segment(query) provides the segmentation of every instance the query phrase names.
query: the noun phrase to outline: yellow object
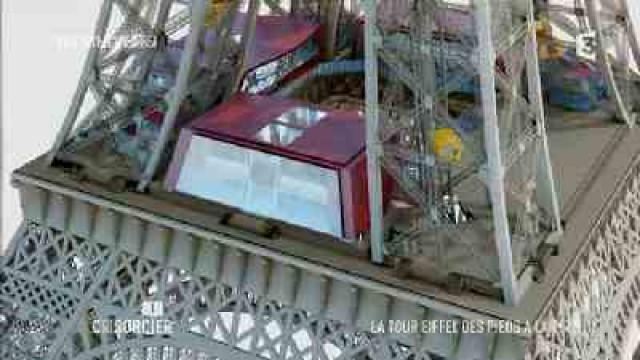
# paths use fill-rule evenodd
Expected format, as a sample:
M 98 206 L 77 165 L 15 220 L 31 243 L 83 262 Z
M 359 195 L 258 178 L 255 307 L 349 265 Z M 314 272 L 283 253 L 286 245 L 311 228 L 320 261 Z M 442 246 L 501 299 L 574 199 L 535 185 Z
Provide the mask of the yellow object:
M 433 139 L 433 150 L 438 160 L 454 164 L 460 162 L 462 158 L 464 146 L 462 140 L 455 130 L 448 128 L 440 128 L 435 131 Z
M 211 5 L 208 9 L 205 19 L 205 26 L 209 28 L 213 27 L 217 24 L 220 18 L 226 9 L 226 7 L 232 2 L 228 0 L 211 0 Z
M 538 41 L 538 51 L 540 60 L 548 60 L 557 59 L 562 58 L 566 50 L 564 46 L 553 38 L 553 29 L 549 20 L 547 17 L 542 17 L 536 24 L 536 30 Z
M 552 39 L 553 37 L 553 29 L 549 20 L 547 17 L 543 17 L 538 21 L 536 23 L 536 33 L 539 40 L 546 39 Z

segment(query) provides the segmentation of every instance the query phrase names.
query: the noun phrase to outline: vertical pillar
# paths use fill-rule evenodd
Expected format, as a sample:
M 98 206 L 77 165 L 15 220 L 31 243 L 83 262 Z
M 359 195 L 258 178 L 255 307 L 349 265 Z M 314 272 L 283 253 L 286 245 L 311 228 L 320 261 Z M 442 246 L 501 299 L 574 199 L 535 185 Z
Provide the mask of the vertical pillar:
M 494 233 L 499 260 L 499 267 L 504 300 L 507 305 L 513 305 L 517 303 L 516 281 L 513 266 L 513 261 L 510 232 L 507 213 L 504 183 L 504 167 L 502 162 L 497 111 L 495 68 L 495 61 L 496 57 L 493 43 L 491 21 L 491 8 L 489 0 L 476 0 L 474 4 L 477 29 L 479 41 L 476 55 L 478 72 L 480 76 L 481 93 L 484 122 L 484 136 L 486 153 L 488 160 L 487 179 L 491 200 L 494 229 Z
M 541 82 L 540 68 L 538 56 L 538 47 L 537 36 L 535 28 L 534 5 L 530 0 L 528 4 L 527 16 L 530 27 L 525 46 L 527 64 L 528 94 L 537 122 L 537 130 L 541 143 L 541 148 L 542 154 L 537 154 L 537 156 L 542 156 L 543 168 L 544 174 L 536 174 L 536 177 L 542 176 L 545 184 L 545 199 L 543 199 L 543 204 L 549 206 L 554 219 L 555 230 L 560 231 L 562 230 L 560 207 L 557 195 L 556 186 L 554 180 L 546 130 L 546 123 Z
M 327 18 L 327 29 L 325 50 L 328 58 L 332 58 L 335 54 L 336 48 L 336 42 L 338 37 L 339 27 L 339 22 L 340 16 L 342 9 L 342 0 L 330 0 L 328 3 L 326 16 Z
M 239 60 L 239 64 L 236 65 L 236 72 L 234 76 L 234 87 L 229 91 L 232 92 L 238 91 L 241 88 L 243 75 L 246 70 L 252 50 L 251 47 L 255 35 L 257 18 L 260 7 L 260 0 L 250 0 L 246 23 L 244 26 L 241 43 L 242 54 Z
M 594 28 L 598 45 L 598 49 L 597 58 L 601 68 L 603 70 L 608 81 L 610 95 L 613 99 L 616 105 L 619 117 L 627 123 L 630 128 L 635 127 L 635 122 L 632 116 L 629 112 L 627 106 L 624 101 L 621 93 L 617 85 L 617 81 L 606 47 L 607 40 L 605 37 L 605 31 L 603 27 L 602 20 L 598 5 L 595 0 L 584 0 L 586 5 L 592 27 Z
M 371 260 L 375 263 L 382 263 L 384 259 L 384 238 L 382 204 L 382 180 L 380 159 L 381 151 L 379 139 L 378 83 L 378 46 L 379 39 L 376 34 L 376 24 L 377 20 L 376 1 L 372 0 L 363 1 L 365 13 L 365 50 L 366 126 L 367 168 L 370 223 L 370 236 Z

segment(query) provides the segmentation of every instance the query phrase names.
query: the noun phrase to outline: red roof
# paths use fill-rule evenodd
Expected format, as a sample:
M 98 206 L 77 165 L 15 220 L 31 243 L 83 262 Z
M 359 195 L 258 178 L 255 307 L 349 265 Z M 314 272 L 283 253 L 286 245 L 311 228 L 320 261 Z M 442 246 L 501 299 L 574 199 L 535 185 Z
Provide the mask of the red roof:
M 293 51 L 315 35 L 319 28 L 319 25 L 304 19 L 290 16 L 259 16 L 256 22 L 256 31 L 248 68 L 252 68 L 271 61 Z
M 331 168 L 337 168 L 345 166 L 365 149 L 365 123 L 362 115 L 356 111 L 342 111 L 318 108 L 300 101 L 263 96 L 254 96 L 241 93 L 234 95 L 231 99 L 193 121 L 188 127 L 197 134 L 212 138 L 258 149 L 267 152 Z M 288 145 L 280 145 L 261 141 L 257 137 L 258 132 L 288 111 L 299 107 L 317 109 L 326 113 L 325 117 L 321 120 L 303 131 L 301 135 Z
M 251 48 L 252 50 L 248 64 L 248 68 L 251 69 L 283 56 L 295 50 L 315 35 L 320 27 L 318 24 L 303 18 L 292 16 L 284 16 L 271 15 L 267 16 L 258 16 L 256 20 L 256 28 L 254 40 Z M 171 43 L 169 49 L 172 59 L 176 66 L 178 65 L 186 37 Z M 234 35 L 241 35 L 247 18 L 246 14 L 238 14 L 232 30 Z M 206 42 L 210 44 L 216 41 L 216 33 L 210 30 L 206 35 Z M 200 54 L 200 61 L 203 61 L 203 54 Z

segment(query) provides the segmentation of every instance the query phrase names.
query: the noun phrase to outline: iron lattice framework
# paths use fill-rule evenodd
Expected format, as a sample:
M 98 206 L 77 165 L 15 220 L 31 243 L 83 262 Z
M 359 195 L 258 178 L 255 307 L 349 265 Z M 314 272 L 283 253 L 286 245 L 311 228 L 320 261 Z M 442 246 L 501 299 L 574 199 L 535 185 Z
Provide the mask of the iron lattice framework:
M 104 182 L 133 180 L 138 183 L 138 190 L 144 192 L 166 160 L 166 149 L 171 147 L 179 123 L 211 108 L 239 89 L 247 64 L 258 15 L 270 14 L 307 16 L 327 20 L 327 44 L 334 44 L 342 1 L 290 1 L 285 5 L 273 0 L 199 0 L 189 1 L 167 0 L 105 0 L 100 9 L 94 35 L 94 43 L 87 57 L 80 81 L 64 121 L 49 156 L 49 163 L 60 160 L 87 168 L 87 175 Z M 136 115 L 148 105 L 163 106 L 149 101 L 150 97 L 162 97 L 166 108 L 160 126 L 144 139 L 139 133 L 130 144 L 118 145 L 118 133 L 135 124 Z M 181 49 L 178 59 L 170 59 L 177 46 Z M 241 31 L 234 33 L 234 25 L 241 22 Z M 135 146 L 133 153 L 122 150 Z M 330 46 L 326 47 L 328 54 L 335 50 Z M 163 73 L 160 80 L 155 73 Z M 159 80 L 169 84 L 158 85 Z M 206 41 L 213 37 L 217 41 Z
M 479 1 L 460 7 L 441 1 L 404 1 L 390 7 L 390 3 L 363 2 L 372 21 L 367 21 L 367 103 L 372 214 L 371 248 L 373 262 L 382 262 L 387 255 L 430 267 L 436 278 L 469 277 L 489 288 L 499 282 L 505 302 L 516 303 L 547 244 L 553 244 L 561 228 L 559 209 L 548 152 L 538 64 L 533 3 L 524 0 L 515 2 Z M 294 1 L 286 5 L 273 1 L 178 2 L 174 1 L 104 1 L 95 33 L 100 45 L 91 49 L 75 97 L 49 157 L 87 166 L 89 175 L 108 181 L 118 177 L 136 180 L 138 190 L 145 190 L 165 161 L 181 114 L 189 103 L 192 116 L 223 100 L 239 87 L 258 13 L 298 13 L 325 18 L 329 30 L 327 44 L 333 44 L 337 33 L 337 9 L 348 6 L 353 12 L 360 4 L 335 1 L 318 2 Z M 616 3 L 615 12 L 596 1 L 587 1 L 577 24 L 583 24 L 586 12 L 600 44 L 605 44 L 613 37 L 619 43 L 615 65 L 605 45 L 599 47 L 599 55 L 622 117 L 631 124 L 633 63 L 630 51 L 619 53 L 625 44 L 635 44 L 625 6 Z M 150 69 L 163 58 L 173 34 L 188 30 L 180 62 L 167 70 L 176 80 L 163 94 L 168 107 L 160 126 L 150 138 L 135 140 L 135 159 L 110 154 L 118 140 L 117 133 L 130 125 L 150 83 Z M 402 224 L 382 220 L 381 169 L 393 177 L 418 210 Z M 232 42 L 230 32 L 239 9 L 245 11 L 246 19 L 242 34 Z M 460 142 L 454 159 L 441 157 L 438 141 Z M 95 106 L 76 124 L 88 94 L 95 96 Z M 211 44 L 203 40 L 207 26 L 221 39 Z M 150 46 L 121 46 L 146 40 L 153 40 Z M 200 62 L 199 50 L 206 54 Z
M 505 302 L 514 305 L 525 287 L 528 269 L 524 266 L 537 256 L 538 247 L 561 229 L 558 201 L 556 197 L 547 143 L 532 4 L 527 1 L 477 1 L 462 7 L 439 1 L 403 1 L 399 4 L 364 1 L 368 12 L 367 45 L 367 72 L 369 177 L 373 209 L 382 209 L 381 192 L 381 169 L 392 176 L 419 210 L 413 222 L 399 225 L 382 220 L 382 212 L 372 212 L 372 248 L 374 260 L 381 261 L 384 254 L 408 257 L 411 263 L 427 262 L 433 265 L 429 272 L 442 273 L 445 279 L 459 275 L 501 284 Z M 445 156 L 438 148 L 448 132 L 461 143 L 453 156 Z M 399 233 L 392 239 L 384 239 L 385 229 Z M 458 215 L 465 207 L 472 210 L 467 216 Z
M 475 353 L 485 358 L 505 360 L 523 357 L 521 340 L 509 335 L 479 334 L 461 336 L 406 334 L 372 334 L 371 322 L 392 319 L 457 319 L 457 317 L 393 298 L 314 273 L 301 271 L 292 266 L 219 243 L 217 238 L 200 238 L 201 234 L 195 234 L 153 223 L 64 195 L 29 186 L 23 189 L 24 200 L 31 200 L 25 209 L 25 223 L 15 236 L 0 273 L 0 297 L 5 324 L 35 323 L 31 331 L 21 332 L 19 326 L 3 332 L 0 341 L 0 352 L 4 359 L 291 359 L 420 359 L 467 358 Z M 147 301 L 158 301 L 165 305 L 162 319 L 175 321 L 171 335 L 119 335 L 96 332 L 93 320 L 143 319 L 143 303 Z
M 280 14 L 295 13 L 302 16 L 321 17 L 329 15 L 337 2 L 294 1 L 283 7 L 278 1 L 244 0 L 212 1 L 208 0 L 182 1 L 172 0 L 105 0 L 100 9 L 94 35 L 94 43 L 88 54 L 79 84 L 49 157 L 49 163 L 60 160 L 85 167 L 89 176 L 109 183 L 112 179 L 133 180 L 138 183 L 138 190 L 144 191 L 166 159 L 166 150 L 171 144 L 178 124 L 186 111 L 189 119 L 218 103 L 240 88 L 243 73 L 247 70 L 248 47 L 254 36 L 256 15 L 261 14 Z M 136 116 L 149 102 L 150 95 L 163 98 L 167 108 L 159 128 L 147 139 L 136 139 L 136 155 L 124 156 L 117 148 L 117 134 L 132 124 Z M 158 86 L 158 79 L 151 75 L 152 69 L 165 73 L 167 85 Z M 241 12 L 245 13 L 241 32 L 234 35 L 232 30 Z M 181 53 L 178 59 L 171 59 L 171 46 L 179 46 Z M 337 29 L 337 17 L 332 17 L 331 28 Z M 206 37 L 215 37 L 217 41 L 206 41 Z
M 458 316 L 399 301 L 392 296 L 295 268 L 272 253 L 269 258 L 221 245 L 211 239 L 125 214 L 58 193 L 30 188 L 23 191 L 25 222 L 15 237 L 0 273 L 0 291 L 5 319 L 30 321 L 41 326 L 36 332 L 2 331 L 0 337 L 0 357 L 7 359 L 386 359 L 522 359 L 520 338 L 488 335 L 436 339 L 373 334 L 368 331 L 371 319 L 451 318 Z M 462 9 L 437 0 L 395 1 L 392 11 L 373 1 L 350 2 L 350 10 L 362 5 L 366 13 L 366 67 L 370 196 L 374 211 L 380 209 L 383 170 L 399 182 L 407 201 L 418 205 L 411 222 L 390 227 L 380 212 L 372 211 L 372 259 L 378 263 L 388 256 L 409 257 L 416 264 L 431 249 L 445 273 L 473 274 L 480 280 L 499 284 L 506 303 L 516 303 L 525 286 L 521 274 L 530 275 L 525 264 L 536 258 L 536 252 L 561 226 L 549 160 L 538 70 L 533 4 L 527 1 L 479 0 Z M 124 176 L 138 181 L 138 190 L 144 190 L 153 178 L 171 141 L 182 105 L 195 93 L 207 95 L 195 102 L 204 109 L 234 92 L 244 65 L 258 12 L 322 14 L 332 21 L 330 1 L 246 1 L 104 0 L 94 36 L 101 42 L 89 52 L 82 78 L 48 161 L 88 162 L 73 155 L 81 148 L 102 142 L 100 147 L 108 147 L 112 135 L 129 122 L 149 81 L 150 69 L 160 60 L 171 37 L 186 29 L 183 57 L 169 70 L 176 80 L 164 95 L 169 109 L 144 160 L 126 167 Z M 630 316 L 638 311 L 639 273 L 637 215 L 640 181 L 635 168 L 612 211 L 603 218 L 580 257 L 576 260 L 540 320 L 544 323 L 580 321 L 591 325 L 578 334 L 572 329 L 537 333 L 530 341 L 526 355 L 530 360 L 565 359 L 616 359 Z M 600 45 L 598 56 L 607 75 L 621 119 L 634 123 L 630 87 L 637 47 L 629 33 L 628 10 L 619 1 L 612 12 L 606 2 L 585 0 L 583 6 Z M 169 336 L 99 334 L 91 329 L 92 319 L 140 319 L 142 303 L 156 300 L 164 304 L 167 318 L 176 322 L 175 332 Z M 460 137 L 465 153 L 457 164 L 437 153 L 434 143 L 440 129 L 453 129 Z M 606 23 L 621 30 L 620 42 L 634 45 L 613 59 L 604 45 L 613 33 Z M 229 36 L 234 17 L 241 7 L 248 20 L 236 44 Z M 470 252 L 489 252 L 491 261 L 465 269 L 458 266 L 468 262 Z M 223 40 L 206 46 L 202 35 L 208 26 Z M 476 129 L 465 129 L 460 120 L 474 118 L 482 125 Z M 450 215 L 457 208 L 471 206 L 473 216 Z M 471 99 L 472 107 L 455 107 L 459 96 Z M 464 241 L 469 237 L 483 240 L 471 246 Z M 196 60 L 199 49 L 205 54 L 203 64 Z M 133 41 L 147 46 L 120 46 Z M 585 14 L 578 14 L 578 23 L 584 22 Z M 220 54 L 232 54 L 233 62 Z
M 409 349 L 356 329 L 255 295 L 247 288 L 232 288 L 205 276 L 135 255 L 33 223 L 25 225 L 18 235 L 16 249 L 4 267 L 2 293 L 4 299 L 19 300 L 20 306 L 4 309 L 8 315 L 42 320 L 47 327 L 36 335 L 4 333 L 1 352 L 4 359 L 90 359 L 106 357 L 110 359 L 249 359 L 255 356 L 268 359 L 302 359 L 405 358 Z M 158 300 L 165 304 L 165 319 L 176 321 L 171 337 L 143 335 L 131 336 L 90 333 L 91 319 L 140 319 L 143 300 Z
M 530 339 L 526 354 L 516 337 L 490 334 L 455 336 L 396 334 L 371 334 L 370 321 L 389 319 L 455 319 L 445 313 L 410 305 L 336 280 L 301 272 L 274 259 L 249 254 L 228 245 L 217 244 L 216 237 L 196 239 L 204 235 L 166 227 L 163 220 L 153 223 L 113 210 L 106 204 L 97 206 L 80 199 L 21 184 L 26 221 L 14 238 L 0 273 L 0 298 L 2 305 L 3 325 L 24 323 L 37 324 L 27 332 L 20 332 L 18 327 L 2 332 L 0 351 L 4 359 L 247 359 L 466 359 L 471 358 L 508 360 L 584 359 L 588 360 L 619 359 L 629 325 L 639 310 L 640 274 L 639 268 L 640 246 L 637 235 L 637 206 L 640 196 L 639 166 L 637 162 L 599 222 L 595 225 L 587 243 L 569 269 L 538 322 L 544 327 Z M 164 317 L 177 322 L 172 335 L 110 335 L 91 332 L 92 320 L 141 318 L 143 301 L 160 301 L 165 305 Z
M 137 99 L 153 63 L 156 53 L 160 50 L 166 39 L 180 30 L 189 23 L 189 9 L 183 9 L 170 17 L 172 1 L 123 1 L 109 0 L 103 2 L 99 13 L 94 35 L 95 42 L 88 53 L 82 75 L 63 124 L 50 155 L 50 163 L 57 157 L 64 157 L 64 150 L 69 147 L 77 147 L 91 142 L 97 137 L 103 137 L 128 121 L 131 116 L 131 108 Z M 122 44 L 139 41 L 139 46 L 124 46 Z

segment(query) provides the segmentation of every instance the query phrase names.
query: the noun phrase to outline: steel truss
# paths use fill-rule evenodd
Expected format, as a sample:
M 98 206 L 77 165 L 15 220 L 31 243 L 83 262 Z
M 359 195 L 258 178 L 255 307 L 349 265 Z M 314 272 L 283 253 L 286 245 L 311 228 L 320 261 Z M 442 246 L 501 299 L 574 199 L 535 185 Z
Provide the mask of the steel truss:
M 27 178 L 17 178 L 24 206 L 24 225 L 16 234 L 0 269 L 0 302 L 3 316 L 31 321 L 40 327 L 29 335 L 13 329 L 0 333 L 0 352 L 6 359 L 123 358 L 140 358 L 130 344 L 172 353 L 159 359 L 200 359 L 186 349 L 204 353 L 211 358 L 229 358 L 325 359 L 466 359 L 474 355 L 493 360 L 523 359 L 523 341 L 515 335 L 491 333 L 396 332 L 374 333 L 375 324 L 387 324 L 391 320 L 460 322 L 464 319 L 485 319 L 481 315 L 439 302 L 407 298 L 397 289 L 386 290 L 364 279 L 351 278 L 343 273 L 326 272 L 316 266 L 256 247 L 213 232 L 81 194 L 34 184 Z M 177 322 L 177 330 L 170 336 L 117 337 L 94 334 L 87 319 L 140 319 L 143 300 L 162 301 L 165 307 L 164 317 Z
M 79 199 L 21 184 L 25 222 L 14 238 L 0 270 L 0 298 L 3 330 L 0 334 L 0 353 L 3 359 L 244 359 L 465 359 L 472 358 L 497 360 L 618 359 L 630 325 L 640 310 L 640 240 L 637 235 L 637 208 L 640 197 L 640 168 L 637 161 L 598 224 L 594 227 L 586 247 L 578 255 L 538 320 L 541 330 L 531 337 L 525 353 L 517 337 L 489 334 L 454 335 L 371 334 L 372 322 L 388 319 L 460 319 L 454 315 L 403 302 L 328 278 L 299 272 L 275 259 L 248 254 L 208 238 L 177 228 L 167 228 L 160 219 L 154 223 Z M 176 321 L 176 331 L 170 336 L 114 336 L 91 333 L 91 319 L 140 319 L 145 300 L 161 301 L 164 305 L 163 318 Z M 19 332 L 20 326 L 6 329 L 11 324 L 30 324 L 31 332 Z
M 94 34 L 94 43 L 87 57 L 80 81 L 63 124 L 49 155 L 49 164 L 57 159 L 88 167 L 89 176 L 94 176 L 102 168 L 111 168 L 111 173 L 104 171 L 103 182 L 108 182 L 117 177 L 136 181 L 138 191 L 144 191 L 166 159 L 166 149 L 174 138 L 179 117 L 191 95 L 198 98 L 199 110 L 203 111 L 227 97 L 239 88 L 249 50 L 247 46 L 254 36 L 256 15 L 266 13 L 281 14 L 292 13 L 329 19 L 327 44 L 335 40 L 342 1 L 292 1 L 287 7 L 274 0 L 228 0 L 222 1 L 200 0 L 188 1 L 166 0 L 104 0 Z M 167 42 L 178 40 L 177 35 L 188 31 L 179 64 L 170 70 L 176 81 L 165 94 L 167 108 L 161 126 L 148 149 L 140 150 L 146 155 L 138 162 L 113 156 L 112 145 L 114 133 L 130 124 L 141 99 L 141 90 L 151 82 L 149 75 L 154 63 L 167 54 Z M 246 22 L 240 36 L 231 38 L 231 29 L 240 11 L 244 11 Z M 203 41 L 206 31 L 217 33 L 215 42 Z M 204 61 L 199 60 L 204 52 Z M 329 46 L 326 51 L 333 52 Z
M 92 45 L 86 59 L 82 75 L 63 124 L 49 155 L 49 161 L 53 162 L 65 145 L 71 140 L 87 136 L 89 131 L 102 127 L 108 129 L 125 120 L 130 113 L 129 109 L 142 85 L 145 80 L 152 63 L 154 54 L 160 49 L 165 37 L 170 35 L 186 25 L 187 15 L 184 11 L 170 17 L 171 0 L 153 1 L 145 1 L 105 0 L 102 5 L 96 26 Z M 86 96 L 90 94 L 95 97 L 93 107 L 77 124 L 82 105 L 92 106 L 91 102 Z M 132 47 L 121 45 L 137 39 L 151 41 L 151 43 Z
M 373 334 L 370 322 L 382 315 L 376 303 L 338 313 L 329 307 L 325 312 L 315 310 L 308 305 L 317 301 L 316 293 L 301 292 L 296 301 L 287 300 L 287 284 L 293 284 L 275 269 L 277 282 L 262 285 L 272 288 L 266 292 L 257 281 L 238 282 L 241 275 L 253 272 L 252 266 L 267 266 L 268 260 L 247 263 L 246 270 L 226 263 L 217 272 L 204 268 L 211 258 L 195 262 L 174 249 L 169 253 L 155 247 L 134 250 L 132 227 L 123 223 L 122 231 L 114 229 L 112 236 L 121 236 L 117 246 L 109 239 L 106 220 L 97 220 L 95 231 L 88 239 L 78 236 L 80 227 L 61 231 L 55 218 L 50 218 L 43 224 L 27 220 L 15 237 L 10 251 L 0 272 L 0 300 L 3 306 L 2 315 L 16 323 L 28 321 L 38 327 L 34 332 L 3 331 L 0 336 L 0 353 L 4 359 L 122 359 L 168 360 L 205 359 L 354 359 L 389 360 L 467 358 L 473 354 L 486 359 L 506 360 L 522 357 L 522 343 L 514 337 L 486 335 L 460 336 L 434 334 L 421 339 L 420 334 Z M 158 319 L 174 321 L 171 335 L 130 334 L 120 335 L 105 333 L 93 321 L 137 319 L 145 319 L 143 305 L 146 301 L 159 301 L 165 306 Z M 395 319 L 422 319 L 425 309 L 414 313 L 395 312 Z M 455 319 L 450 315 L 430 311 L 427 319 Z M 150 231 L 156 235 L 149 239 L 154 246 L 161 238 L 150 223 Z
M 100 157 L 100 153 L 91 153 L 83 157 L 76 155 L 100 140 L 106 142 L 98 149 L 109 155 L 114 151 L 109 146 L 114 133 L 130 124 L 140 100 L 142 89 L 152 81 L 149 77 L 153 64 L 166 55 L 168 42 L 179 40 L 178 35 L 188 30 L 182 55 L 177 66 L 168 70 L 175 78 L 175 83 L 166 94 L 168 106 L 160 129 L 147 157 L 140 163 L 128 160 L 124 169 L 115 174 L 129 180 L 139 181 L 138 190 L 144 190 L 154 176 L 163 159 L 164 150 L 175 134 L 176 122 L 185 100 L 191 95 L 199 96 L 202 108 L 206 108 L 230 93 L 233 89 L 216 84 L 235 84 L 243 70 L 243 59 L 246 55 L 232 42 L 230 29 L 243 1 L 233 0 L 221 2 L 216 7 L 208 0 L 185 2 L 170 0 L 104 0 L 94 34 L 94 42 L 88 54 L 80 81 L 64 122 L 49 156 L 50 164 L 56 159 L 91 165 Z M 249 6 L 248 21 L 238 41 L 245 45 L 250 39 L 260 1 L 253 0 L 243 6 Z M 216 32 L 218 40 L 213 45 L 204 41 L 205 30 Z M 238 61 L 234 64 L 229 64 L 222 54 L 230 56 L 236 54 Z M 204 61 L 196 62 L 199 53 L 204 53 Z M 87 95 L 93 95 L 93 102 Z M 94 164 L 99 168 L 102 164 Z
M 372 230 L 371 237 L 372 260 L 379 263 L 393 256 L 416 262 L 428 251 L 438 255 L 434 263 L 447 274 L 470 275 L 476 268 L 485 269 L 479 280 L 498 283 L 505 302 L 515 305 L 526 287 L 527 264 L 536 260 L 537 250 L 561 230 L 558 205 L 549 158 L 539 79 L 533 5 L 526 1 L 476 0 L 470 8 L 452 10 L 470 13 L 472 27 L 459 29 L 446 21 L 451 7 L 439 0 L 393 2 L 410 12 L 389 22 L 373 0 L 362 1 L 367 15 L 366 48 L 368 143 Z M 393 306 L 395 300 L 346 285 L 335 291 L 343 312 L 314 311 L 312 295 L 298 301 L 309 282 L 293 281 L 294 274 L 306 274 L 277 263 L 271 271 L 287 281 L 270 281 L 273 273 L 259 270 L 266 264 L 242 253 L 205 253 L 229 260 L 214 270 L 193 260 L 199 252 L 174 246 L 170 241 L 152 247 L 137 241 L 138 236 L 162 239 L 179 232 L 130 217 L 121 225 L 111 211 L 56 202 L 59 196 L 53 193 L 49 213 L 30 214 L 13 241 L 0 274 L 0 293 L 6 316 L 42 325 L 35 334 L 1 332 L 0 356 L 7 359 L 83 359 L 106 358 L 175 359 L 436 359 L 429 339 L 409 340 L 377 335 L 366 330 L 366 320 Z M 227 36 L 237 8 L 244 6 L 249 17 L 239 43 L 249 43 L 262 1 L 231 1 L 213 29 L 226 40 L 204 49 L 205 64 L 196 64 L 195 55 L 201 47 L 210 1 L 136 0 L 104 0 L 94 35 L 101 43 L 90 50 L 80 82 L 48 160 L 69 160 L 67 155 L 125 124 L 166 38 L 189 27 L 184 53 L 176 70 L 176 85 L 169 93 L 169 107 L 148 162 L 132 173 L 142 191 L 153 179 L 172 136 L 180 108 L 202 72 L 210 85 L 226 73 L 236 86 L 243 69 L 246 46 L 234 47 Z M 552 298 L 542 320 L 550 322 L 585 320 L 594 325 L 579 333 L 571 330 L 540 332 L 529 345 L 528 359 L 615 359 L 630 317 L 638 311 L 640 261 L 636 211 L 640 194 L 640 180 L 636 170 L 602 230 L 594 233 L 588 247 Z M 589 22 L 599 41 L 599 57 L 612 89 L 621 118 L 633 125 L 634 105 L 630 103 L 633 61 L 638 59 L 637 39 L 629 34 L 628 9 L 595 0 L 585 0 L 577 20 Z M 161 300 L 166 306 L 166 316 L 178 323 L 176 336 L 110 336 L 91 334 L 89 319 L 138 317 L 143 299 Z M 383 218 L 381 187 L 384 174 L 390 174 L 400 183 L 405 200 L 419 209 L 406 227 Z M 463 338 L 440 357 L 514 359 L 513 351 L 497 357 L 507 346 L 500 336 L 492 339 Z M 465 133 L 451 113 L 452 92 L 472 78 L 474 106 L 462 112 L 480 119 L 480 131 Z M 440 158 L 432 144 L 438 128 L 454 128 L 469 155 L 455 166 Z M 320 2 L 292 1 L 289 9 L 275 1 L 263 0 L 271 13 L 326 11 Z M 455 196 L 472 210 L 468 220 L 450 220 L 451 200 Z M 605 45 L 610 34 L 620 34 L 616 56 Z M 231 65 L 219 55 L 230 49 L 241 60 Z M 121 47 L 125 43 L 152 39 L 153 46 Z M 95 106 L 82 114 L 89 93 L 95 98 Z M 25 197 L 25 209 L 38 205 L 35 197 Z M 223 99 L 234 89 L 221 89 Z M 83 224 L 70 232 L 70 222 Z M 470 269 L 459 266 L 471 262 L 477 263 Z M 629 43 L 633 52 L 622 50 Z M 263 276 L 245 279 L 248 274 Z
M 618 118 L 631 126 L 635 126 L 640 108 L 636 94 L 640 88 L 640 48 L 637 37 L 639 24 L 633 23 L 632 9 L 638 6 L 636 2 L 624 0 L 575 0 L 573 6 L 569 6 L 556 0 L 538 1 L 538 7 L 550 20 L 554 27 L 566 35 L 557 39 L 564 46 L 575 51 L 580 36 L 586 36 L 580 55 L 597 62 L 608 83 L 609 95 L 617 111 Z
M 372 218 L 372 248 L 374 261 L 381 261 L 384 255 L 409 257 L 410 262 L 419 253 L 437 254 L 433 260 L 441 272 L 467 275 L 484 271 L 483 280 L 501 283 L 505 303 L 516 304 L 524 286 L 518 279 L 525 270 L 523 264 L 535 257 L 536 249 L 552 234 L 561 230 L 558 202 L 554 185 L 547 143 L 537 56 L 537 46 L 532 4 L 526 1 L 477 1 L 462 9 L 443 1 L 416 1 L 393 2 L 393 9 L 405 9 L 406 13 L 389 16 L 385 8 L 374 1 L 365 1 L 367 14 L 367 98 L 370 201 L 373 205 Z M 401 235 L 391 239 L 383 235 L 391 226 L 395 232 L 397 225 L 383 220 L 381 195 L 382 169 L 395 178 L 409 198 L 421 211 L 414 223 L 400 230 Z M 438 129 L 451 128 L 461 137 L 465 154 L 453 164 L 440 156 L 434 149 Z M 451 115 L 454 92 L 459 91 L 465 82 L 469 82 L 471 103 L 459 117 Z M 474 209 L 473 220 L 452 220 L 449 214 L 459 205 Z M 477 131 L 466 131 L 460 119 L 464 116 L 475 117 Z M 495 239 L 492 255 L 478 256 L 486 253 L 489 239 Z M 475 270 L 464 269 L 459 265 L 475 263 Z
M 2 271 L 1 298 L 9 303 L 2 311 L 7 316 L 41 323 L 43 327 L 33 334 L 3 332 L 0 347 L 4 359 L 92 359 L 96 358 L 162 360 L 181 359 L 404 359 L 414 353 L 410 348 L 349 326 L 256 295 L 247 288 L 234 288 L 223 284 L 208 276 L 128 253 L 123 249 L 114 248 L 34 223 L 26 223 L 14 239 L 14 249 Z M 143 301 L 161 301 L 164 305 L 163 319 L 176 322 L 171 335 L 119 335 L 92 332 L 94 320 L 121 319 L 142 319 Z M 427 360 L 431 358 L 425 353 L 419 358 Z

